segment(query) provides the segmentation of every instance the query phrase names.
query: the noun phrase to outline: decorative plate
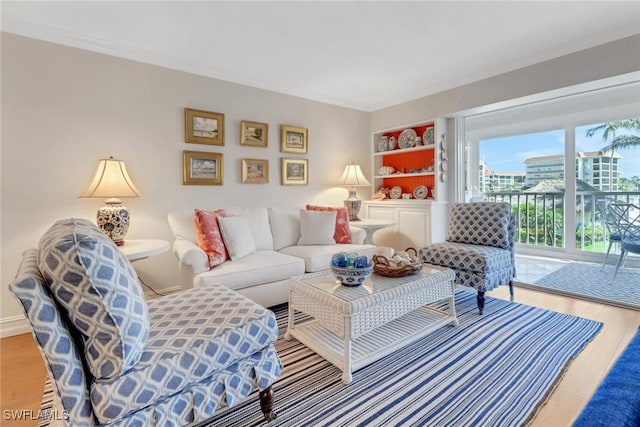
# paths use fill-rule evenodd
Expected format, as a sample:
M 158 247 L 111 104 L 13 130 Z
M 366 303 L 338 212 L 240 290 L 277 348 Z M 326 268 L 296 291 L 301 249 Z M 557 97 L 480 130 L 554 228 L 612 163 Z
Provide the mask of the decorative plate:
M 415 139 L 417 135 L 414 129 L 406 129 L 401 132 L 398 138 L 398 144 L 399 148 L 412 148 L 415 144 Z
M 445 134 L 442 134 L 440 144 L 442 150 L 446 150 L 447 146 Z
M 440 168 L 442 172 L 446 172 L 447 170 L 447 163 L 446 161 L 442 161 L 440 165 Z
M 447 176 L 445 172 L 443 172 L 440 174 L 440 178 L 442 182 L 446 182 L 447 178 Z
M 441 151 L 440 156 L 442 161 L 447 160 L 447 155 L 445 151 Z
M 429 127 L 431 128 L 427 128 L 423 134 L 423 144 L 426 145 L 433 145 L 435 142 L 434 127 Z
M 414 189 L 413 194 L 416 199 L 423 199 L 427 197 L 428 192 L 427 188 L 425 186 L 421 185 L 422 186 L 418 186 Z
M 402 194 L 402 188 L 399 186 L 394 186 L 390 191 L 390 197 L 393 199 L 397 199 L 401 198 Z

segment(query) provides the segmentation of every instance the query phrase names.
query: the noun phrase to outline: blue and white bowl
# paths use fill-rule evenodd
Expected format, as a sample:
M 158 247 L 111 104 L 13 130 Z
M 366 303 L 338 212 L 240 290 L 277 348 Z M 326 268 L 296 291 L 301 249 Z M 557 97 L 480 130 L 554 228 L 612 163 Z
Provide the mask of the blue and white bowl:
M 346 286 L 358 286 L 362 284 L 372 273 L 373 269 L 373 264 L 366 267 L 357 268 L 351 267 L 344 267 L 330 266 L 332 272 L 336 279 Z

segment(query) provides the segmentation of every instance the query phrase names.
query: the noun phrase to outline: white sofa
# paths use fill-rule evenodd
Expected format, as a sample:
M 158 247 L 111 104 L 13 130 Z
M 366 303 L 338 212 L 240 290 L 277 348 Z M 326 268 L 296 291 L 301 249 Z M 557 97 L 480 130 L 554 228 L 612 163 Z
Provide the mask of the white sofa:
M 194 288 L 216 283 L 222 284 L 266 307 L 288 302 L 288 279 L 297 275 L 325 270 L 329 265 L 332 255 L 337 252 L 352 252 L 371 257 L 375 251 L 376 246 L 363 244 L 366 233 L 362 229 L 350 226 L 352 244 L 310 245 L 298 245 L 300 234 L 300 209 L 253 207 L 247 208 L 233 207 L 223 208 L 227 216 L 241 216 L 246 219 L 255 242 L 256 252 L 234 261 L 229 260 L 210 269 L 206 253 L 199 247 L 194 222 L 194 209 L 171 211 L 168 215 L 169 224 L 174 235 L 173 252 L 178 258 L 180 267 L 192 281 Z

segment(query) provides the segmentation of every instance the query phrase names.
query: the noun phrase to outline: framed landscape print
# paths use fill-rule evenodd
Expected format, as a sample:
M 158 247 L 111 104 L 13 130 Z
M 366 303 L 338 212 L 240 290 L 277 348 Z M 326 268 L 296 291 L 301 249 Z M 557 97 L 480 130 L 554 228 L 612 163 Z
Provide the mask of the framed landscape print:
M 269 173 L 268 160 L 260 159 L 241 159 L 242 183 L 268 183 Z
M 224 146 L 224 114 L 193 109 L 185 108 L 185 142 L 190 143 Z
M 308 131 L 306 128 L 297 127 L 286 125 L 281 125 L 281 152 L 288 153 L 307 153 Z
M 301 159 L 281 158 L 281 181 L 282 185 L 308 185 L 308 159 Z
M 241 123 L 241 137 L 240 144 L 249 146 L 264 147 L 268 147 L 268 125 L 269 124 L 242 120 Z
M 188 151 L 183 151 L 183 185 L 223 185 L 223 154 L 219 153 Z

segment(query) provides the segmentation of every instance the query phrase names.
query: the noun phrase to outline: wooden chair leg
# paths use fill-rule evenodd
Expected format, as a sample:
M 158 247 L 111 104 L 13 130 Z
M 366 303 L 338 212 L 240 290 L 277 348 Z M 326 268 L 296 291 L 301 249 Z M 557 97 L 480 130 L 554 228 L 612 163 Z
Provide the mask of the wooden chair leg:
M 477 298 L 477 305 L 479 310 L 479 314 L 482 315 L 485 304 L 485 292 L 483 291 L 478 291 Z
M 513 302 L 514 300 L 514 291 L 513 280 L 510 280 L 508 284 L 509 288 L 510 297 L 510 301 Z
M 264 390 L 259 392 L 260 407 L 264 415 L 265 420 L 268 422 L 277 419 L 277 414 L 273 410 L 273 403 L 274 395 L 272 386 L 270 386 Z

